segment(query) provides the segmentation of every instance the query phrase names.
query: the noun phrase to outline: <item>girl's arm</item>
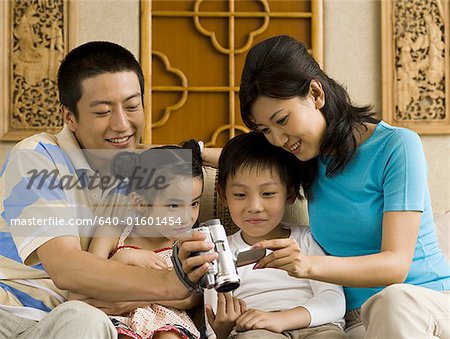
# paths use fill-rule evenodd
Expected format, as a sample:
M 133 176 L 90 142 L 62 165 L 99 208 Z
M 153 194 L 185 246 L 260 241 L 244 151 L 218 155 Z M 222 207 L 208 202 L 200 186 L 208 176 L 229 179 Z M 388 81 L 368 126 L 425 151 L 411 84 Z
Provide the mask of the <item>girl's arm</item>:
M 99 226 L 96 230 L 90 243 L 88 251 L 99 256 L 104 258 L 108 258 L 109 254 L 113 251 L 117 243 L 120 234 L 118 234 L 119 231 L 115 227 Z
M 404 211 L 406 212 L 384 212 L 382 227 L 382 243 L 380 253 L 369 255 L 353 257 L 318 256 L 308 256 L 301 252 L 296 242 L 292 243 L 291 239 L 278 239 L 262 241 L 253 246 L 271 249 L 275 251 L 259 261 L 258 266 L 262 268 L 269 267 L 283 269 L 290 275 L 300 278 L 308 278 L 346 286 L 363 287 L 369 287 L 384 286 L 402 282 L 406 279 L 412 260 L 420 226 L 421 212 Z

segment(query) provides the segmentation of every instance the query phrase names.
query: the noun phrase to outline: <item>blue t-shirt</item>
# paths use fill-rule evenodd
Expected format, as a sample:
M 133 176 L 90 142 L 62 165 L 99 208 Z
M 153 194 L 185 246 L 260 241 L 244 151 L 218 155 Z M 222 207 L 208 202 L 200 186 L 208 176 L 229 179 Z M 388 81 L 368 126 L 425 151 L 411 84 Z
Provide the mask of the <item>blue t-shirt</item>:
M 311 229 L 314 237 L 327 254 L 342 257 L 367 255 L 379 253 L 381 249 L 383 212 L 394 211 L 422 211 L 421 222 L 413 260 L 405 283 L 416 285 L 436 290 L 450 290 L 450 267 L 439 247 L 434 224 L 427 182 L 426 162 L 421 142 L 417 134 L 407 129 L 394 127 L 381 121 L 371 136 L 357 148 L 355 155 L 342 172 L 330 178 L 325 175 L 327 162 L 319 159 L 319 177 L 313 188 L 313 198 L 308 207 Z M 359 308 L 370 297 L 383 289 L 383 287 L 369 288 L 344 287 L 347 301 L 347 311 Z

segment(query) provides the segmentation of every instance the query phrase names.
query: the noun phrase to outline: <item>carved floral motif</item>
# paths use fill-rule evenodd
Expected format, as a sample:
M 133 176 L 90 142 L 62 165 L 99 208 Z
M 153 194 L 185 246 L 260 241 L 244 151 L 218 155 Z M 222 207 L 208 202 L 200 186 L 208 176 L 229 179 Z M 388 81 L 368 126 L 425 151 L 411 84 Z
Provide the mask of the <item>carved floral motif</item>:
M 446 119 L 445 104 L 445 46 L 444 13 L 441 0 L 426 0 L 404 1 L 394 1 L 394 24 L 395 81 L 397 97 L 394 117 L 398 121 L 427 121 L 442 120 Z
M 57 85 L 57 71 L 65 51 L 65 45 L 63 33 L 64 29 L 64 10 L 65 4 L 64 0 L 16 0 L 12 3 L 11 10 L 12 17 L 11 24 L 11 30 L 13 34 L 11 42 L 12 59 L 11 80 L 12 91 L 11 96 L 11 113 L 10 126 L 17 129 L 41 129 L 62 127 L 63 121 L 59 109 Z

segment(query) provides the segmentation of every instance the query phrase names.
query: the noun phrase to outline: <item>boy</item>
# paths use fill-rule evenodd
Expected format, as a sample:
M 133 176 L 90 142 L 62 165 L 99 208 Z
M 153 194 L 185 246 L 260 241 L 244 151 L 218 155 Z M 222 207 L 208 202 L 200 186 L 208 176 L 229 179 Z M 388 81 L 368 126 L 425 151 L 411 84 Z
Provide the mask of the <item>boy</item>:
M 242 281 L 240 287 L 233 292 L 233 296 L 219 294 L 216 299 L 214 291 L 207 291 L 205 301 L 214 305 L 217 298 L 216 315 L 212 306 L 207 305 L 208 320 L 218 338 L 292 338 L 348 338 L 343 330 L 345 307 L 345 300 L 342 288 L 332 284 L 290 277 L 285 271 L 274 269 L 258 269 L 258 265 L 248 265 L 237 269 Z M 271 145 L 261 133 L 251 132 L 234 138 L 226 144 L 219 159 L 218 192 L 228 207 L 233 221 L 241 231 L 227 237 L 232 251 L 255 244 L 260 240 L 288 238 L 292 241 L 291 249 L 313 255 L 325 255 L 314 240 L 308 227 L 283 224 L 282 220 L 287 202 L 292 204 L 299 193 L 302 175 L 302 164 L 292 155 L 277 147 Z

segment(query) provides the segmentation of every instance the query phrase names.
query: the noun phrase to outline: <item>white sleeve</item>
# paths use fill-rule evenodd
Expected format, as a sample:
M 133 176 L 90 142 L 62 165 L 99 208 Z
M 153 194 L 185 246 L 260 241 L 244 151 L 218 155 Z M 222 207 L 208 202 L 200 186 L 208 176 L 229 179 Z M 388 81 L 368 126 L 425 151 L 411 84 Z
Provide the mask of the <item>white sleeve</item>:
M 217 293 L 215 289 L 205 289 L 204 292 L 204 304 L 207 305 L 211 305 L 212 309 L 216 315 L 217 313 L 217 297 L 218 297 Z M 212 328 L 209 324 L 207 316 L 205 310 L 204 316 L 206 327 L 207 334 L 207 338 L 211 339 L 216 338 L 216 336 Z
M 309 327 L 312 327 L 339 321 L 343 318 L 346 308 L 346 304 L 343 289 L 341 286 L 314 280 L 309 280 L 311 288 L 314 296 L 302 305 L 307 309 L 311 316 L 311 322 Z M 306 254 L 316 256 L 321 255 L 325 255 L 323 251 L 313 238 L 309 229 L 302 237 L 301 242 L 299 242 L 301 248 Z

